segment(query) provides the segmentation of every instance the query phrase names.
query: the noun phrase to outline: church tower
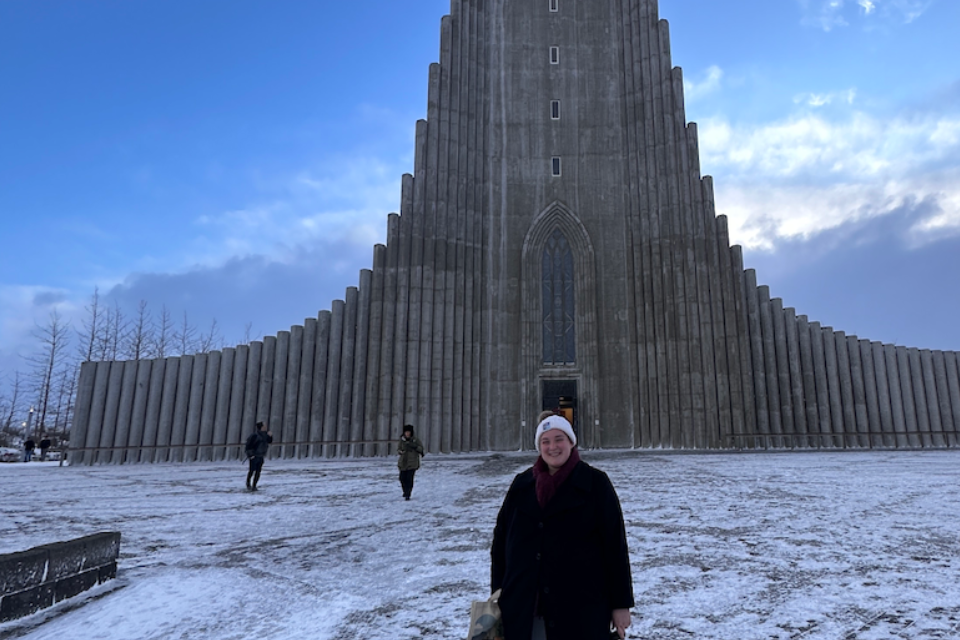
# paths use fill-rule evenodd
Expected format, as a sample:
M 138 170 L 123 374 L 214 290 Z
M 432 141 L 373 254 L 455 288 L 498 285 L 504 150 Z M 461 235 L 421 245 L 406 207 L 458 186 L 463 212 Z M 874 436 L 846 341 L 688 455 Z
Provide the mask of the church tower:
M 430 452 L 532 449 L 536 417 L 545 408 L 569 414 L 585 448 L 940 447 L 956 445 L 960 423 L 960 375 L 956 353 L 884 345 L 835 331 L 784 307 L 742 262 L 740 247 L 730 246 L 725 216 L 716 215 L 711 178 L 700 175 L 697 127 L 685 119 L 682 74 L 671 62 L 668 24 L 658 17 L 657 0 L 455 0 L 441 23 L 440 60 L 430 67 L 426 119 L 417 122 L 414 172 L 403 177 L 399 214 L 388 215 L 387 243 L 374 248 L 372 269 L 361 272 L 359 285 L 304 324 L 237 348 L 152 361 L 85 363 L 81 371 L 72 443 L 78 463 L 235 458 L 241 436 L 263 419 L 274 429 L 277 456 L 385 455 L 404 423 L 414 424 Z

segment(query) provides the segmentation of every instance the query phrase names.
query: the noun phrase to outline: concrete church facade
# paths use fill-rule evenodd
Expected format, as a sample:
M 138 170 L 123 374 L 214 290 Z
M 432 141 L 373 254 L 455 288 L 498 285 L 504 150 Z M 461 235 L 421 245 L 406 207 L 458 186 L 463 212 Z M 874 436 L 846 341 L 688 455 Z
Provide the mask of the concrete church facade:
M 572 411 L 582 446 L 696 449 L 751 447 L 940 447 L 956 445 L 960 420 L 960 372 L 957 353 L 885 345 L 835 331 L 786 308 L 743 266 L 740 248 L 729 244 L 726 218 L 716 215 L 711 178 L 700 173 L 696 125 L 685 120 L 681 70 L 671 66 L 668 25 L 659 19 L 656 0 L 455 0 L 441 23 L 440 62 L 430 66 L 427 118 L 417 123 L 415 172 L 403 176 L 400 213 L 388 215 L 387 244 L 374 247 L 373 264 L 332 308 L 278 335 L 222 351 L 149 361 L 85 363 L 81 370 L 72 443 L 80 463 L 218 459 L 240 455 L 237 445 L 259 419 L 270 423 L 282 456 L 385 455 L 404 422 L 414 424 L 430 452 L 530 449 L 537 413 L 560 404 Z

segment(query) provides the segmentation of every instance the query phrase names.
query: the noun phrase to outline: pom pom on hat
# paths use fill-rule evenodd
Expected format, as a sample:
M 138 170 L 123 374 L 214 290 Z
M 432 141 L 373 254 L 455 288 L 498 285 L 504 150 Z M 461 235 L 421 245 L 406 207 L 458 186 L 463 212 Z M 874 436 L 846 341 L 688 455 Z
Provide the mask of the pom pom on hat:
M 538 452 L 540 451 L 540 440 L 543 433 L 550 430 L 557 429 L 565 433 L 569 438 L 574 446 L 577 444 L 577 437 L 569 421 L 562 416 L 557 415 L 553 415 L 546 418 L 540 422 L 537 428 L 535 438 L 535 446 Z

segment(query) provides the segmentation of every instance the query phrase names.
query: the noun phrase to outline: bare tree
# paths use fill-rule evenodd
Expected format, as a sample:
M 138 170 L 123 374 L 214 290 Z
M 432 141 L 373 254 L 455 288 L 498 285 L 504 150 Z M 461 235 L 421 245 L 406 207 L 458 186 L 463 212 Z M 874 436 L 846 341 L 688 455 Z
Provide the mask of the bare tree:
M 79 363 L 65 363 L 59 372 L 57 386 L 57 397 L 53 427 L 53 435 L 60 441 L 69 438 L 76 389 L 76 384 L 79 372 Z
M 216 349 L 222 348 L 223 344 L 223 338 L 218 326 L 218 321 L 214 318 L 211 323 L 209 331 L 205 333 L 201 333 L 197 343 L 197 349 L 198 353 L 207 353 Z
M 253 331 L 253 322 L 247 322 L 244 326 L 242 341 L 240 344 L 249 344 L 255 340 L 259 340 L 262 336 L 262 334 L 256 333 L 256 335 Z
M 9 388 L 9 392 L 0 392 L 0 446 L 9 446 L 20 431 L 16 422 L 21 409 L 23 389 L 19 371 L 15 371 L 13 378 L 13 383 Z
M 141 300 L 138 305 L 137 313 L 130 323 L 128 329 L 123 336 L 124 342 L 123 357 L 129 360 L 139 360 L 151 357 L 152 345 L 154 341 L 153 335 L 154 329 L 153 321 L 147 309 L 148 304 L 145 300 Z
M 186 355 L 194 352 L 196 343 L 196 328 L 189 324 L 186 311 L 184 311 L 181 325 L 174 333 L 174 340 L 179 351 L 179 355 Z
M 167 356 L 172 346 L 175 334 L 170 312 L 164 304 L 160 313 L 158 322 L 153 337 L 152 351 L 155 358 L 163 358 Z
M 127 323 L 124 315 L 117 302 L 114 302 L 113 308 L 108 308 L 102 313 L 96 336 L 95 359 L 101 361 L 110 361 L 117 360 L 120 352 L 120 347 L 127 328 Z
M 100 326 L 102 321 L 103 311 L 100 305 L 99 294 L 99 290 L 97 286 L 91 297 L 89 304 L 84 307 L 88 315 L 87 318 L 81 321 L 82 331 L 77 331 L 79 340 L 78 349 L 78 354 L 82 361 L 92 361 L 97 353 L 97 349 L 99 333 L 102 330 Z
M 54 375 L 58 368 L 64 365 L 69 341 L 70 330 L 69 323 L 64 322 L 58 311 L 53 310 L 46 326 L 38 326 L 33 335 L 41 345 L 40 350 L 28 358 L 32 366 L 31 377 L 33 384 L 32 392 L 37 396 L 38 421 L 35 428 L 41 431 L 46 427 L 47 415 L 50 410 L 51 395 L 53 390 Z

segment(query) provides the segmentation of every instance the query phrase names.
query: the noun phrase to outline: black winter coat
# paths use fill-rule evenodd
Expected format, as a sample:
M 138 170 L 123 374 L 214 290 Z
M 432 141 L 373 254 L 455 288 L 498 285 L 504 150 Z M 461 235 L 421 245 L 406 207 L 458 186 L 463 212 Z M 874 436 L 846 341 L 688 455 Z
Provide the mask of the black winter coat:
M 247 439 L 245 447 L 247 458 L 256 456 L 263 457 L 267 452 L 270 443 L 274 440 L 267 432 L 258 430 Z
M 499 601 L 504 625 L 504 636 L 509 640 L 525 640 L 531 637 L 535 608 L 544 616 L 548 640 L 608 640 L 612 610 L 634 607 L 633 589 L 622 513 L 617 495 L 607 475 L 580 461 L 544 509 L 538 505 L 532 468 L 519 474 L 511 485 L 497 519 L 492 548 L 492 591 L 503 588 Z

